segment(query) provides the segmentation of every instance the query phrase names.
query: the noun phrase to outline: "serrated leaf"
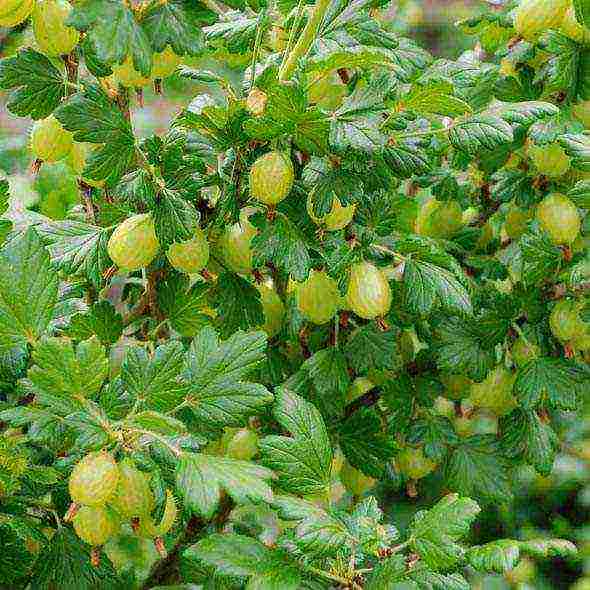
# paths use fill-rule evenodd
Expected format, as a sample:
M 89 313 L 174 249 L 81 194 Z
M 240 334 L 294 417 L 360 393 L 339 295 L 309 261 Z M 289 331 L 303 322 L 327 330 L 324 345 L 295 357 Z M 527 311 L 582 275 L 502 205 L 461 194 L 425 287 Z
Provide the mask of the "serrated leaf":
M 537 121 L 551 116 L 558 115 L 560 111 L 558 107 L 552 103 L 539 101 L 527 101 L 515 103 L 506 103 L 493 110 L 503 119 L 509 123 L 525 126 L 529 126 Z
M 398 347 L 398 331 L 392 328 L 385 332 L 372 323 L 365 326 L 361 326 L 352 332 L 345 347 L 345 352 L 348 362 L 357 374 L 364 374 L 371 370 L 395 370 L 400 368 L 402 361 Z
M 188 387 L 186 405 L 198 420 L 205 424 L 219 426 L 242 426 L 248 417 L 257 413 L 265 406 L 272 402 L 273 396 L 263 385 L 246 381 L 252 369 L 263 361 L 268 338 L 263 331 L 246 333 L 238 331 L 225 341 L 220 342 L 214 330 L 210 328 L 203 328 L 193 341 L 188 354 L 188 366 L 184 376 Z
M 192 204 L 184 200 L 177 194 L 169 190 L 164 190 L 159 193 L 153 213 L 156 234 L 159 242 L 162 248 L 166 249 L 174 243 L 186 241 L 194 237 L 195 231 L 198 226 L 200 216 Z
M 559 139 L 559 143 L 564 149 L 566 153 L 571 159 L 571 164 L 573 167 L 581 172 L 590 172 L 590 137 L 582 134 L 564 134 Z
M 406 179 L 416 175 L 422 175 L 428 173 L 431 169 L 431 165 L 427 153 L 416 146 L 400 143 L 401 144 L 390 145 L 386 146 L 382 154 L 383 159 L 394 175 L 400 178 Z
M 222 490 L 225 490 L 234 501 L 239 504 L 250 502 L 255 503 L 272 502 L 273 496 L 272 491 L 267 482 L 272 476 L 272 471 L 249 462 L 203 454 L 183 453 L 180 458 L 176 470 L 176 489 L 181 496 L 185 507 L 188 511 L 206 518 L 211 518 L 219 506 Z
M 427 565 L 435 570 L 445 570 L 453 567 L 462 561 L 465 553 L 463 546 L 457 543 L 469 533 L 471 525 L 480 511 L 478 504 L 471 499 L 454 494 L 450 494 L 441 499 L 431 510 L 418 512 L 410 529 L 410 543 L 412 548 L 424 561 Z
M 278 486 L 286 491 L 301 494 L 311 494 L 320 493 L 326 490 L 330 480 L 333 451 L 325 424 L 319 412 L 315 406 L 285 388 L 277 389 L 273 416 L 293 437 L 270 435 L 261 440 L 259 446 L 265 463 L 278 473 Z
M 472 110 L 471 106 L 460 98 L 453 96 L 453 90 L 450 84 L 434 84 L 413 88 L 409 94 L 404 97 L 402 104 L 403 108 L 426 114 L 433 114 L 450 117 L 454 117 L 462 115 L 471 114 Z
M 499 445 L 494 436 L 490 435 L 475 435 L 462 440 L 449 456 L 445 464 L 444 470 L 447 486 L 452 490 L 487 503 L 503 503 L 508 501 L 513 497 L 507 470 L 507 465 L 501 454 Z
M 159 412 L 147 410 L 134 414 L 129 422 L 133 427 L 137 427 L 141 429 L 160 434 L 164 436 L 178 436 L 186 431 L 186 427 L 183 422 L 165 414 Z
M 119 339 L 122 334 L 123 328 L 123 323 L 121 315 L 117 312 L 111 303 L 107 301 L 101 301 L 92 305 L 88 311 L 76 314 L 72 316 L 67 332 L 70 337 L 79 340 L 85 340 L 95 336 L 105 345 L 114 344 Z
M 527 409 L 533 409 L 545 401 L 555 408 L 565 410 L 573 410 L 577 408 L 583 385 L 588 383 L 586 374 L 572 363 L 564 359 L 545 357 L 540 357 L 529 362 L 519 370 L 514 386 L 514 393 L 522 406 Z
M 30 229 L 5 244 L 0 253 L 0 350 L 6 351 L 15 347 L 26 346 L 27 342 L 34 343 L 47 331 L 57 299 L 58 278 L 51 268 L 48 254 L 34 230 Z
M 493 572 L 501 574 L 513 569 L 518 563 L 520 558 L 520 542 L 507 539 L 503 539 L 480 546 L 476 546 L 472 547 L 468 550 L 466 555 L 469 565 L 478 571 L 485 572 Z
M 30 48 L 20 49 L 16 56 L 0 60 L 0 89 L 5 90 L 15 89 L 7 105 L 11 112 L 22 117 L 30 116 L 34 119 L 40 119 L 49 116 L 60 103 L 67 91 L 62 74 L 51 62 L 46 56 Z
M 536 558 L 551 558 L 553 557 L 568 558 L 578 555 L 578 548 L 570 541 L 562 539 L 538 539 L 536 540 L 531 540 L 520 543 L 521 552 Z
M 473 155 L 485 150 L 492 150 L 502 145 L 512 142 L 514 138 L 511 126 L 501 118 L 491 116 L 479 115 L 475 115 L 469 119 L 455 123 L 449 133 L 449 140 L 454 147 Z
M 587 28 L 590 28 L 590 3 L 586 0 L 573 0 L 573 4 L 575 12 L 575 16 L 578 23 Z
M 107 228 L 103 228 L 77 221 L 59 221 L 41 225 L 36 229 L 48 246 L 48 251 L 55 266 L 68 275 L 82 275 L 86 277 L 97 287 L 101 286 L 103 282 L 103 273 L 112 265 L 107 252 L 107 245 L 111 231 Z
M 447 454 L 449 446 L 457 443 L 459 439 L 449 419 L 442 416 L 429 416 L 415 421 L 411 426 L 407 436 L 407 441 L 411 444 L 417 444 L 422 446 L 424 455 L 439 464 Z
M 567 195 L 570 200 L 578 207 L 584 209 L 590 209 L 590 181 L 585 181 L 583 180 L 578 182 L 568 191 Z
M 373 478 L 381 478 L 388 463 L 394 455 L 397 445 L 389 433 L 384 431 L 381 419 L 374 409 L 368 408 L 362 408 L 356 412 L 341 425 L 339 439 L 342 450 L 351 465 Z
M 523 278 L 526 285 L 534 285 L 546 280 L 558 271 L 562 262 L 563 254 L 561 250 L 551 242 L 548 236 L 544 234 L 530 234 L 528 233 L 523 235 L 519 243 L 522 254 L 524 265 L 524 273 Z

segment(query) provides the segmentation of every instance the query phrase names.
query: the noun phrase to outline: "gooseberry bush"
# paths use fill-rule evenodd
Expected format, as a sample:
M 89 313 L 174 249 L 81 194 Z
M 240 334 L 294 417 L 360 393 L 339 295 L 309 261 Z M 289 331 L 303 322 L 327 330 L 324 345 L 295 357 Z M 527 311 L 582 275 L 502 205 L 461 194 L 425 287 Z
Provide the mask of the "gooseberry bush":
M 577 549 L 564 539 L 526 537 L 471 544 L 470 529 L 482 507 L 511 503 L 514 474 L 525 468 L 548 476 L 560 446 L 560 418 L 575 411 L 590 388 L 589 221 L 590 199 L 590 3 L 583 0 L 523 0 L 489 8 L 458 26 L 474 37 L 474 48 L 453 61 L 437 58 L 391 30 L 383 0 L 147 0 L 1 0 L 0 26 L 31 26 L 30 44 L 0 62 L 0 82 L 11 114 L 32 119 L 29 147 L 34 171 L 61 161 L 78 180 L 80 200 L 61 221 L 30 212 L 12 213 L 9 181 L 0 183 L 0 429 L 0 583 L 9 588 L 60 589 L 191 587 L 261 590 L 384 589 L 469 589 L 478 572 L 506 573 L 524 560 L 572 556 Z M 174 116 L 167 132 L 139 139 L 133 127 L 147 85 L 162 93 L 171 74 L 182 78 L 199 93 Z M 422 507 L 407 524 L 396 520 L 395 494 L 405 494 Z

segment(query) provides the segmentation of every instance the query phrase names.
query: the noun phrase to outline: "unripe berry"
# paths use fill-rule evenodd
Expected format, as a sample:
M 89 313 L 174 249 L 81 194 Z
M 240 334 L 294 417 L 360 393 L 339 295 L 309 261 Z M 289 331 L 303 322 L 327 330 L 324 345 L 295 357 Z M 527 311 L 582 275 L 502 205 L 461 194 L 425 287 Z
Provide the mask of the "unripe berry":
M 527 343 L 522 338 L 518 338 L 514 343 L 511 350 L 512 358 L 517 366 L 522 366 L 526 364 L 530 361 L 538 357 L 540 353 L 540 349 L 539 346 L 533 343 Z
M 289 157 L 285 153 L 274 151 L 266 154 L 257 159 L 250 169 L 250 189 L 252 196 L 261 202 L 268 205 L 273 206 L 285 199 L 291 190 L 294 180 L 294 171 L 292 163 Z
M 159 252 L 159 243 L 156 236 L 154 222 L 151 214 L 140 214 L 127 219 L 116 228 L 109 240 L 107 250 L 112 261 L 123 270 L 131 272 L 148 266 Z
M 280 297 L 274 289 L 265 285 L 258 285 L 257 288 L 259 292 L 265 320 L 262 328 L 268 335 L 271 338 L 277 335 L 281 330 L 285 313 L 285 307 Z
M 438 239 L 446 239 L 451 237 L 463 226 L 463 220 L 462 209 L 457 201 L 442 202 L 435 199 L 429 199 L 421 208 L 416 219 L 415 229 L 417 234 Z
M 512 206 L 508 212 L 505 222 L 504 227 L 507 236 L 512 239 L 516 239 L 520 238 L 527 228 L 527 224 L 532 217 L 532 212 L 528 210 L 522 209 L 516 206 Z
M 35 5 L 35 0 L 3 0 L 2 4 L 0 4 L 0 26 L 5 27 L 13 27 L 21 23 L 27 19 L 33 10 Z
M 209 245 L 205 234 L 200 228 L 196 228 L 194 237 L 188 241 L 172 244 L 167 251 L 167 257 L 171 265 L 176 269 L 187 274 L 194 274 L 200 272 L 207 264 L 209 260 Z
M 311 193 L 307 200 L 307 210 L 309 215 L 314 222 L 329 231 L 337 231 L 342 229 L 349 225 L 353 218 L 356 208 L 355 204 L 348 205 L 343 207 L 339 199 L 334 196 L 330 212 L 320 217 L 315 215 L 313 209 L 313 199 Z
M 414 480 L 422 479 L 431 473 L 436 467 L 436 463 L 424 456 L 422 448 L 406 447 L 400 451 L 396 459 L 397 464 L 401 473 L 409 479 Z
M 552 178 L 557 178 L 563 175 L 569 170 L 571 162 L 564 149 L 557 143 L 552 143 L 543 145 L 530 145 L 528 152 L 533 162 L 539 173 Z
M 119 469 L 113 457 L 104 451 L 89 453 L 75 466 L 69 479 L 69 492 L 73 502 L 89 506 L 99 506 L 105 504 L 113 495 L 117 487 L 119 476 Z
M 44 119 L 36 122 L 33 126 L 30 141 L 31 151 L 36 158 L 48 163 L 54 163 L 68 156 L 72 149 L 73 145 L 73 135 L 69 131 L 65 130 L 57 119 L 52 115 Z
M 177 68 L 182 62 L 182 57 L 176 55 L 171 47 L 167 46 L 162 52 L 153 54 L 153 59 L 151 75 L 155 79 L 163 79 L 173 74 Z
M 547 30 L 559 28 L 570 5 L 570 0 L 522 0 L 514 14 L 514 27 L 516 31 L 520 36 L 529 41 L 534 41 L 541 34 Z
M 571 340 L 584 331 L 584 324 L 581 319 L 579 313 L 579 304 L 577 301 L 568 299 L 561 299 L 552 310 L 549 321 L 551 331 L 556 338 L 564 343 Z
M 156 523 L 150 515 L 144 515 L 139 518 L 139 522 L 135 531 L 140 537 L 149 538 L 154 538 L 164 536 L 172 527 L 176 520 L 178 512 L 175 499 L 170 490 L 166 491 L 166 502 L 163 515 L 159 523 Z
M 571 245 L 576 239 L 579 233 L 581 225 L 581 220 L 579 212 L 576 206 L 569 198 L 562 194 L 558 193 L 553 193 L 545 198 L 538 206 L 536 212 L 536 217 L 542 227 L 549 235 L 554 244 L 561 245 Z
M 42 52 L 49 56 L 59 56 L 65 54 L 69 54 L 76 46 L 79 40 L 79 32 L 72 27 L 66 26 L 66 21 L 73 8 L 67 0 L 37 0 L 36 6 L 33 12 L 32 21 L 36 42 Z
M 254 88 L 248 95 L 246 102 L 246 107 L 251 114 L 255 116 L 259 116 L 263 115 L 265 111 L 268 98 L 267 94 L 260 89 Z
M 341 298 L 336 281 L 330 277 L 323 271 L 311 270 L 309 276 L 305 282 L 297 285 L 296 292 L 296 296 L 297 306 L 299 310 L 308 320 L 317 325 L 324 324 L 328 322 L 334 317 L 338 310 Z
M 372 319 L 386 315 L 389 311 L 391 306 L 392 294 L 389 284 L 381 271 L 375 266 L 368 262 L 363 262 L 352 265 L 349 285 L 346 297 L 347 302 L 351 310 L 357 315 L 365 319 Z
M 252 271 L 253 267 L 253 260 L 251 246 L 252 240 L 257 233 L 257 229 L 249 222 L 249 217 L 257 211 L 255 208 L 247 207 L 241 210 L 239 222 L 227 228 L 221 240 L 221 245 L 224 259 L 228 267 L 235 272 L 241 274 L 246 274 Z
M 131 88 L 138 88 L 149 85 L 151 81 L 150 76 L 146 77 L 135 69 L 133 63 L 132 59 L 129 55 L 122 64 L 117 64 L 112 66 L 113 74 L 115 80 L 124 86 Z
M 226 452 L 227 456 L 234 459 L 248 461 L 255 457 L 258 453 L 258 442 L 259 438 L 256 432 L 247 428 L 243 428 L 236 431 L 228 442 Z
M 131 459 L 124 459 L 119 465 L 119 478 L 117 487 L 115 492 L 108 502 L 122 517 L 129 518 L 137 517 L 149 514 L 153 507 L 154 503 L 154 497 L 149 484 L 149 477 L 144 473 L 137 469 Z
M 363 474 L 363 473 L 355 468 L 346 460 L 340 471 L 340 479 L 342 483 L 349 492 L 355 496 L 361 496 L 375 485 L 376 481 L 372 478 Z
M 474 405 L 481 408 L 485 408 L 490 410 L 499 416 L 505 415 L 513 410 L 517 404 L 512 392 L 513 386 L 517 375 L 512 373 L 502 366 L 498 366 L 488 373 L 484 381 L 480 383 L 472 383 L 469 401 Z
M 77 535 L 86 543 L 94 547 L 103 545 L 107 540 L 116 535 L 120 527 L 120 523 L 115 513 L 107 507 L 101 506 L 82 506 L 77 513 L 73 520 L 74 529 Z

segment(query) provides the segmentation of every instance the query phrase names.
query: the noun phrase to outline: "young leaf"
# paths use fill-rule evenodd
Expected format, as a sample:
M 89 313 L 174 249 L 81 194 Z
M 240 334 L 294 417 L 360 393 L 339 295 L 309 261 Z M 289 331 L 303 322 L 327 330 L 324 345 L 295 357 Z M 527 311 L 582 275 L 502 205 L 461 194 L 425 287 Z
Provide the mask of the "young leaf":
M 114 344 L 119 339 L 122 334 L 123 328 L 123 323 L 121 315 L 117 312 L 111 303 L 107 301 L 99 301 L 91 306 L 88 311 L 76 314 L 72 316 L 67 333 L 69 336 L 77 340 L 85 340 L 95 336 L 105 345 Z
M 273 412 L 275 418 L 285 429 L 291 433 L 292 437 L 271 435 L 262 439 L 259 446 L 266 464 L 277 472 L 279 486 L 286 491 L 301 494 L 313 494 L 325 491 L 330 482 L 332 455 L 332 448 L 325 424 L 317 408 L 308 402 L 286 389 L 278 389 Z
M 184 453 L 180 457 L 176 470 L 176 487 L 183 500 L 185 508 L 195 514 L 207 518 L 212 518 L 219 505 L 222 489 L 226 491 L 235 502 L 239 504 L 248 502 L 257 503 L 263 502 L 270 503 L 273 497 L 272 491 L 267 482 L 272 477 L 272 473 L 269 469 L 244 461 L 202 454 Z
M 479 571 L 488 572 L 495 572 L 501 574 L 513 569 L 518 563 L 520 559 L 520 542 L 507 539 L 503 539 L 480 546 L 471 547 L 467 552 L 467 560 L 470 566 Z
M 475 115 L 469 119 L 456 123 L 449 133 L 449 140 L 454 147 L 470 154 L 474 155 L 484 150 L 492 150 L 502 145 L 513 141 L 513 132 L 511 126 L 503 120 L 497 117 L 481 115 Z

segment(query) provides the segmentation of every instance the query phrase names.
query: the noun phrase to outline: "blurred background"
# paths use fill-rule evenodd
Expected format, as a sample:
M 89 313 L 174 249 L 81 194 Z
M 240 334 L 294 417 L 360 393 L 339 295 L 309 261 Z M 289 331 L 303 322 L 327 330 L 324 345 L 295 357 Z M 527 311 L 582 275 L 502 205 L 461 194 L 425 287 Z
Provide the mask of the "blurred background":
M 482 543 L 499 538 L 525 539 L 546 535 L 566 538 L 577 543 L 580 548 L 580 557 L 567 562 L 554 560 L 541 562 L 525 561 L 507 575 L 480 578 L 473 574 L 470 582 L 475 590 L 556 589 L 590 590 L 590 404 L 583 420 L 564 415 L 561 424 L 566 441 L 551 477 L 543 478 L 528 469 L 517 474 L 517 495 L 512 505 L 487 507 L 478 521 L 474 542 Z M 15 221 L 21 216 L 41 214 L 56 219 L 63 219 L 71 208 L 79 202 L 78 187 L 67 162 L 43 166 L 37 175 L 31 174 L 31 160 L 27 150 L 29 121 L 12 116 L 6 109 L 7 96 L 0 93 L 0 172 L 9 178 L 11 189 L 10 215 Z M 455 22 L 489 9 L 490 3 L 483 0 L 394 0 L 391 5 L 380 10 L 377 15 L 391 30 L 413 37 L 436 56 L 453 59 L 472 46 L 473 39 L 463 34 L 454 26 Z M 173 76 L 164 82 L 164 95 L 157 95 L 151 90 L 145 89 L 144 108 L 134 108 L 133 119 L 136 133 L 142 137 L 165 132 L 171 119 L 191 98 L 206 89 Z M 402 529 L 418 509 L 431 503 L 427 490 L 436 488 L 423 480 L 418 499 L 409 499 L 403 491 L 394 491 L 391 487 L 380 490 L 385 505 L 389 507 L 389 518 Z M 0 28 L 0 57 L 10 56 L 20 47 L 32 44 L 32 36 L 26 24 L 12 31 Z M 222 69 L 229 78 L 237 78 L 239 64 L 227 56 L 198 59 L 199 67 Z

